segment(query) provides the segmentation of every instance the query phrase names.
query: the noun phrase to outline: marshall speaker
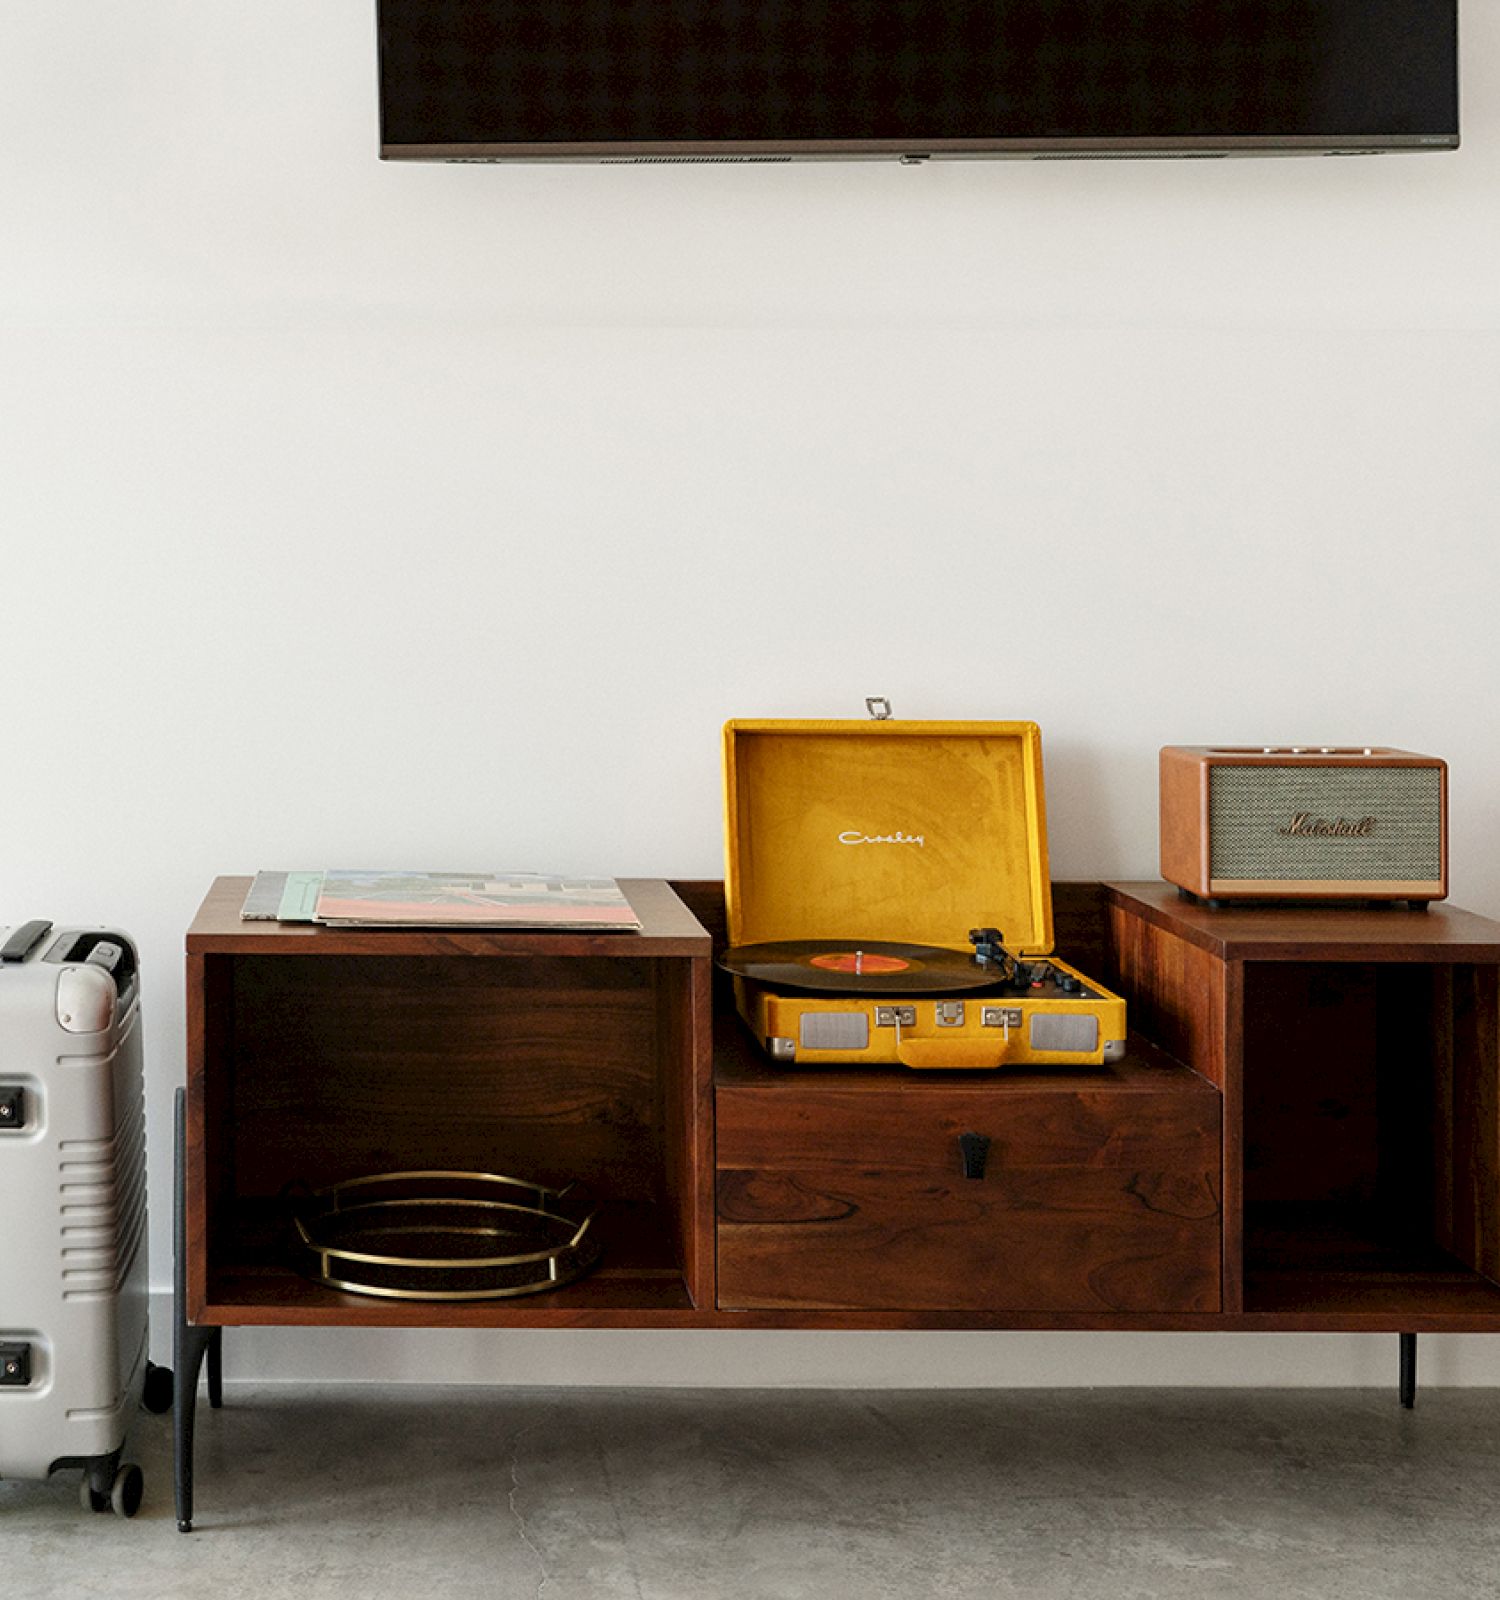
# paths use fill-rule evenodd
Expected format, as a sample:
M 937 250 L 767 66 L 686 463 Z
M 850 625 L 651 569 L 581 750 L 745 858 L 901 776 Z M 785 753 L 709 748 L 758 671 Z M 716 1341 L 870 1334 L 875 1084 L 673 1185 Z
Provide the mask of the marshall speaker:
M 1373 747 L 1165 747 L 1160 754 L 1161 876 L 1197 897 L 1214 901 L 1277 900 L 1406 900 L 1420 906 L 1448 895 L 1447 766 L 1443 760 L 1394 749 Z

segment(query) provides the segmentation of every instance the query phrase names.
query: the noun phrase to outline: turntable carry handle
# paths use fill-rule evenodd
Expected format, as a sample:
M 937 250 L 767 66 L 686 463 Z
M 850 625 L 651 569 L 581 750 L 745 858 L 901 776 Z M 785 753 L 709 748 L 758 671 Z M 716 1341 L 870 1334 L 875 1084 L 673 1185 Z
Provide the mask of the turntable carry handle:
M 903 1065 L 915 1069 L 949 1070 L 972 1069 L 994 1069 L 1002 1066 L 1010 1050 L 1010 1042 L 1004 1038 L 967 1040 L 963 1039 L 917 1039 L 899 1038 L 896 1048 L 898 1058 Z

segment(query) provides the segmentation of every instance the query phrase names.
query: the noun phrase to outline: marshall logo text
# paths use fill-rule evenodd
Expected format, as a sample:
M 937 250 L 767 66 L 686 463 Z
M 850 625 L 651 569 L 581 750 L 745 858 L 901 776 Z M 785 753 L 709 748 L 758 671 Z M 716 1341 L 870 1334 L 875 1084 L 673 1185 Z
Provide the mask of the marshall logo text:
M 1356 838 L 1368 837 L 1374 832 L 1377 820 L 1373 815 L 1354 820 L 1341 817 L 1332 820 L 1316 817 L 1306 812 L 1295 814 L 1289 824 L 1278 829 L 1278 833 L 1283 836 L 1347 837 Z

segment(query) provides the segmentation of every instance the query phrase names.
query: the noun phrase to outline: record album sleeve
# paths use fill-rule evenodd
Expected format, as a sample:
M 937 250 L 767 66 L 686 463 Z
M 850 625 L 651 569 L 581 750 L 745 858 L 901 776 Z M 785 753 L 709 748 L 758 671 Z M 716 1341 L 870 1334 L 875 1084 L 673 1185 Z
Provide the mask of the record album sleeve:
M 349 926 L 418 926 L 517 929 L 543 928 L 638 931 L 641 924 L 616 880 L 604 878 L 574 878 L 532 873 L 365 871 L 343 869 L 325 872 L 315 914 L 316 922 Z

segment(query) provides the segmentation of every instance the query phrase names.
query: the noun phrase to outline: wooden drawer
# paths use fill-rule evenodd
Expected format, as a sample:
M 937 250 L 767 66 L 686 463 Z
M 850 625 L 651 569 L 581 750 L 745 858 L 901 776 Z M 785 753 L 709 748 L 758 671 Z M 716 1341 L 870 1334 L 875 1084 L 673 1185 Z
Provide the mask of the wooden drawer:
M 1116 1068 L 954 1083 L 878 1072 L 749 1074 L 716 1087 L 718 1302 L 723 1309 L 787 1308 L 1069 1312 L 1211 1312 L 1221 1309 L 1220 1096 L 1210 1083 L 1145 1048 Z M 965 1178 L 958 1139 L 969 1131 L 991 1139 L 983 1177 Z

